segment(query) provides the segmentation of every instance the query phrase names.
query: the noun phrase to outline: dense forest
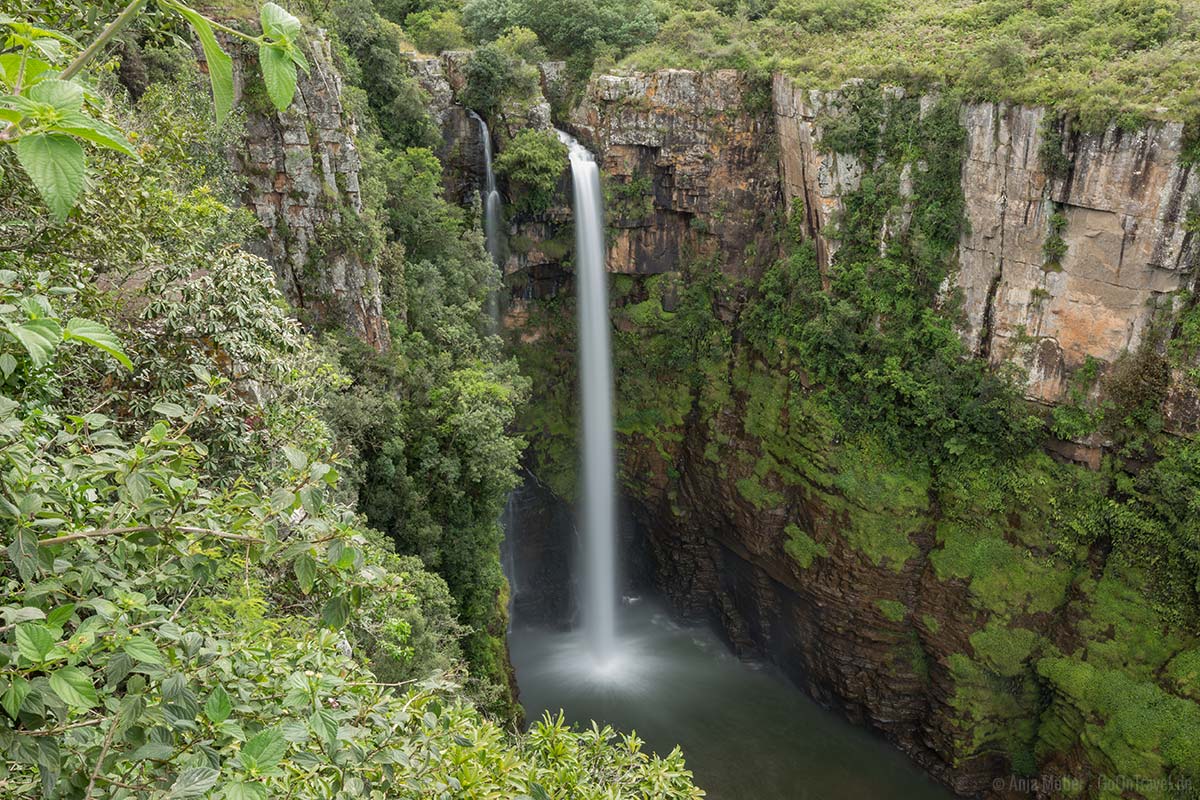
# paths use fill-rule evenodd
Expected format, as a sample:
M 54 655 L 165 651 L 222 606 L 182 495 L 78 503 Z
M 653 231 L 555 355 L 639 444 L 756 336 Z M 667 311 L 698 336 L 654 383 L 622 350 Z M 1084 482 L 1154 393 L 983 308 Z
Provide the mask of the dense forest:
M 577 499 L 576 315 L 567 150 L 551 126 L 567 127 L 598 152 L 605 185 L 621 488 L 649 536 L 660 583 L 681 610 L 722 620 L 729 639 L 747 647 L 780 611 L 730 580 L 707 586 L 704 535 L 725 526 L 764 551 L 771 580 L 802 598 L 828 584 L 863 586 L 865 615 L 837 628 L 878 630 L 879 648 L 844 659 L 878 671 L 866 686 L 836 682 L 811 663 L 785 673 L 884 734 L 963 796 L 983 792 L 994 775 L 1088 766 L 1084 797 L 1185 797 L 1200 770 L 1200 450 L 1184 400 L 1197 394 L 1200 329 L 1192 271 L 1200 225 L 1200 6 L 1191 0 L 293 0 L 289 2 L 0 0 L 0 516 L 6 530 L 0 576 L 0 797 L 692 798 L 702 796 L 679 748 L 657 753 L 633 733 L 523 713 L 506 643 L 510 596 L 500 557 L 505 501 L 529 474 L 566 505 Z M 977 155 L 969 115 L 982 108 L 1039 109 L 1025 163 L 1045 210 L 1028 304 L 1045 309 L 1087 251 L 1087 203 L 1069 194 L 1089 159 L 1172 130 L 1171 210 L 1154 220 L 1180 280 L 1130 302 L 1129 347 L 1062 368 L 1056 397 L 1032 397 L 1028 373 L 1042 334 L 1019 325 L 999 340 L 999 266 L 970 342 L 971 295 L 956 284 L 977 208 L 964 176 Z M 838 192 L 828 221 L 814 191 L 784 198 L 782 85 L 818 107 L 803 136 Z M 501 268 L 486 246 L 476 139 L 453 128 L 453 108 L 490 124 L 506 214 Z M 667 69 L 736 77 L 736 95 L 680 111 L 644 83 Z M 670 267 L 610 255 L 644 229 Z M 1168 782 L 1122 795 L 1094 782 L 1114 776 Z M 417 67 L 438 57 L 449 95 L 441 100 Z M 894 686 L 927 704 L 898 711 L 879 696 Z M 673 137 L 699 131 L 685 156 L 668 150 Z M 987 141 L 1015 138 L 996 113 Z M 1161 177 L 1144 166 L 1131 192 Z

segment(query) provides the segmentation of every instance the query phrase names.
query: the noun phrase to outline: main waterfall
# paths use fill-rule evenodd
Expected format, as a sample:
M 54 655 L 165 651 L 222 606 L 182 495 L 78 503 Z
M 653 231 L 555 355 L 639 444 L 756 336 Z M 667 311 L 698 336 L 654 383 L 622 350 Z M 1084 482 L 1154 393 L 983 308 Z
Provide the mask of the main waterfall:
M 615 464 L 612 397 L 613 392 L 605 256 L 603 206 L 598 167 L 591 153 L 568 134 L 559 131 L 560 140 L 568 146 L 573 183 L 579 362 L 582 428 L 582 496 L 584 548 L 582 612 L 584 626 L 595 663 L 602 667 L 613 657 L 616 646 L 617 576 L 615 516 Z

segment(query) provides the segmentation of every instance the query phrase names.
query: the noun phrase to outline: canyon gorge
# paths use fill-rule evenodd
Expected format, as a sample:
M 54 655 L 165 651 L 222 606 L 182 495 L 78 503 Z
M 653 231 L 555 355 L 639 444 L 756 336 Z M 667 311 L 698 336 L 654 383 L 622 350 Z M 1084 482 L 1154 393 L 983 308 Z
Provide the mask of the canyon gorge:
M 973 357 L 1012 373 L 1029 401 L 1049 407 L 1096 399 L 1105 375 L 1146 351 L 1166 351 L 1189 312 L 1200 237 L 1195 226 L 1200 178 L 1182 158 L 1183 128 L 1177 123 L 1080 133 L 1040 108 L 1000 103 L 968 103 L 866 83 L 834 91 L 809 90 L 782 74 L 767 80 L 734 71 L 663 71 L 594 77 L 557 121 L 597 152 L 607 183 L 622 485 L 655 584 L 684 618 L 716 620 L 734 651 L 771 660 L 813 697 L 876 729 L 960 794 L 995 793 L 993 781 L 1010 774 L 1162 777 L 1184 768 L 1181 727 L 1196 724 L 1195 689 L 1179 670 L 1196 646 L 1194 633 L 1159 619 L 1141 594 L 1144 571 L 1108 553 L 1111 544 L 1065 542 L 1062 506 L 1087 486 L 1111 442 L 1102 432 L 1047 437 L 1005 488 L 885 455 L 869 434 L 836 425 L 805 396 L 819 388 L 800 363 L 751 351 L 743 329 L 756 285 L 781 255 L 781 229 L 810 248 L 824 285 L 863 180 L 889 187 L 891 201 L 869 234 L 880 251 L 912 238 L 914 204 L 932 202 L 921 175 L 951 173 L 964 221 L 937 305 L 959 315 L 958 332 Z M 561 184 L 550 207 L 510 218 L 505 325 L 535 387 L 524 423 L 529 471 L 564 503 L 574 500 L 574 385 L 568 195 Z M 522 524 L 517 559 L 542 582 L 520 588 L 565 606 L 569 528 L 546 526 L 544 509 Z M 1183 436 L 1195 433 L 1197 396 L 1185 363 L 1170 366 L 1158 399 L 1167 430 Z M 1084 686 L 1153 696 L 1162 716 L 1151 734 L 1123 716 L 1115 698 L 1099 705 Z M 453 119 L 455 55 L 418 61 L 414 72 Z M 911 137 L 896 151 L 838 149 L 848 121 L 867 113 L 869 129 Z M 444 124 L 448 148 L 476 152 L 467 128 Z M 1145 761 L 1132 755 L 1140 735 L 1152 737 L 1156 754 Z M 552 97 L 561 64 L 541 66 L 544 91 Z M 700 343 L 680 358 L 670 349 L 696 336 Z
M 498 800 L 794 800 L 798 798 L 1185 800 L 1200 786 L 1200 0 L 295 0 L 247 3 L 216 0 L 0 1 L 0 515 L 8 529 L 0 574 L 0 796 L 72 800 L 328 798 Z

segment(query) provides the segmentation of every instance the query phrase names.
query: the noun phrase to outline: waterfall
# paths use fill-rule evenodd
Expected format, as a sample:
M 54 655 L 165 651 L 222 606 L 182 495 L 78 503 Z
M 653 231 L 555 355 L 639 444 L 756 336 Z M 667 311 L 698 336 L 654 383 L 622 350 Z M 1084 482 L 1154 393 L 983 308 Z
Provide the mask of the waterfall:
M 605 261 L 603 206 L 598 167 L 591 153 L 570 136 L 560 131 L 559 139 L 568 146 L 573 182 L 573 206 L 576 242 L 575 265 L 577 287 L 579 367 L 582 423 L 582 494 L 584 554 L 582 613 L 585 630 L 596 664 L 605 665 L 615 653 L 617 597 L 615 510 L 615 463 L 612 398 L 613 390 Z
M 478 124 L 485 169 L 484 212 L 484 226 L 486 249 L 493 262 L 498 268 L 502 268 L 503 260 L 503 251 L 501 234 L 502 220 L 502 199 L 498 191 L 493 166 L 493 154 L 489 128 L 482 118 L 471 110 L 470 115 Z M 488 298 L 488 311 L 494 333 L 500 329 L 500 305 L 498 293 L 493 291 Z
M 492 144 L 489 129 L 485 121 L 474 112 L 470 112 L 471 116 L 478 123 L 485 168 L 484 227 L 487 251 L 497 265 L 501 264 L 502 254 L 501 250 L 502 202 L 497 187 L 493 164 Z

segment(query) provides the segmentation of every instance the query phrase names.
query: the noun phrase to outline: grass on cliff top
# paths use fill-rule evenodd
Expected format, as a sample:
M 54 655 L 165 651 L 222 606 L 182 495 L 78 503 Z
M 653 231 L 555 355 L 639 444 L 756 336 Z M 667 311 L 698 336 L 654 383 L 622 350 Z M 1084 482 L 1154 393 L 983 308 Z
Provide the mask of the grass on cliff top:
M 1049 106 L 1077 116 L 1086 128 L 1102 128 L 1112 121 L 1132 126 L 1146 119 L 1190 120 L 1200 118 L 1200 0 L 669 0 L 656 40 L 627 56 L 622 65 L 640 69 L 732 67 L 762 71 L 779 70 L 795 76 L 802 87 L 835 88 L 851 78 L 867 78 L 922 88 L 939 85 L 961 89 L 968 97 Z

